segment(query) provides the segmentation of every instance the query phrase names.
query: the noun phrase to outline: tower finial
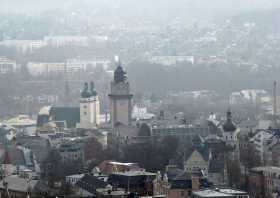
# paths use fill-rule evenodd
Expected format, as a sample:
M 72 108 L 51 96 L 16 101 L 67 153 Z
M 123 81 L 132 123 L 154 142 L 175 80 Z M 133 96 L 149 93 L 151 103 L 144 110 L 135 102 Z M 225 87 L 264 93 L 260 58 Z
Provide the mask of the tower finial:
M 82 99 L 83 98 L 87 98 L 90 97 L 91 93 L 90 95 L 88 84 L 86 81 L 84 84 L 84 88 L 81 94 Z
M 231 110 L 232 109 L 228 108 L 227 113 L 227 119 L 228 121 L 232 120 L 232 115 Z

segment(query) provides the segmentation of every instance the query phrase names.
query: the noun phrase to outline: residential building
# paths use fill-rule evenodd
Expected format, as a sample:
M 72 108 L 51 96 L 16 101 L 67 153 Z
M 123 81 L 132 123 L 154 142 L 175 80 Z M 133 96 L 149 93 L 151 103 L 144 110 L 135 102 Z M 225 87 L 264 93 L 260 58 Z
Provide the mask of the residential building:
M 45 184 L 40 181 L 36 179 L 21 177 L 17 175 L 10 175 L 12 176 L 8 176 L 1 180 L 0 185 L 0 190 L 1 196 L 6 197 L 20 198 L 28 196 L 33 197 L 31 196 L 35 196 L 36 192 L 40 191 L 44 193 L 48 192 L 48 188 Z M 7 188 L 8 189 L 9 197 L 7 194 Z
M 250 141 L 254 146 L 260 157 L 261 161 L 261 162 L 265 163 L 268 159 L 267 160 L 266 155 L 268 151 L 268 143 L 271 139 L 273 136 L 272 132 L 268 130 L 260 130 L 255 133 L 255 134 L 250 140 Z
M 74 143 L 65 143 L 59 146 L 59 152 L 61 156 L 63 161 L 77 161 L 84 162 L 84 153 L 82 148 L 78 145 Z
M 220 189 L 216 188 L 218 189 L 208 189 L 202 190 L 195 192 L 193 192 L 192 197 L 193 198 L 221 198 L 249 198 L 249 196 L 247 192 L 242 191 L 228 188 L 229 189 L 223 188 L 224 189 Z
M 65 177 L 65 179 L 66 183 L 71 184 L 73 186 L 85 176 L 85 174 L 76 174 L 74 175 L 69 175 Z
M 143 171 L 128 171 L 126 172 L 121 172 L 113 173 L 109 175 L 108 182 L 114 187 L 119 188 L 123 188 L 127 191 L 130 192 L 134 192 L 141 196 L 146 196 L 146 195 L 150 196 L 153 195 L 153 182 L 156 177 L 156 174 L 154 173 Z
M 166 173 L 162 174 L 158 172 L 157 176 L 153 183 L 154 196 L 159 195 L 165 195 L 166 197 L 173 198 L 190 198 L 193 191 L 196 191 L 203 187 L 207 187 L 207 181 L 203 176 L 196 173 L 197 174 L 192 174 L 185 171 L 178 169 L 174 168 L 169 170 L 167 170 Z
M 141 171 L 145 170 L 141 168 L 138 163 L 125 163 L 113 161 L 111 161 L 107 160 L 109 161 L 104 161 L 100 164 L 98 165 L 99 169 L 102 173 L 109 174 L 115 173 L 118 172 L 135 171 Z
M 104 188 L 100 188 L 96 189 L 96 197 L 99 198 L 123 198 L 132 196 L 135 197 L 132 195 L 133 194 L 129 192 L 124 189 L 120 188 L 112 189 L 114 188 L 110 185 L 109 185 Z
M 11 47 L 15 48 L 20 51 L 24 53 L 29 52 L 33 52 L 33 51 L 43 47 L 46 45 L 44 41 L 40 40 L 5 40 L 0 42 L 0 46 Z
M 269 197 L 273 195 L 274 194 L 280 195 L 280 167 L 268 166 L 264 166 L 266 167 L 256 167 L 250 170 L 249 175 L 249 184 L 250 194 L 252 194 L 252 196 L 259 197 Z
M 46 36 L 45 38 L 44 36 L 44 41 L 48 46 L 57 48 L 61 47 L 70 46 L 87 46 L 88 44 L 88 38 L 83 36 Z
M 101 180 L 98 177 L 87 174 L 85 174 L 76 184 L 76 186 L 82 189 L 87 191 L 88 192 L 94 194 L 92 195 L 96 195 L 96 189 L 101 188 L 105 188 L 108 184 L 108 183 Z
M 18 66 L 16 62 L 16 61 L 11 60 L 5 57 L 0 57 L 0 74 L 4 74 L 11 73 L 15 72 L 18 68 Z
M 206 156 L 200 153 L 199 151 L 195 150 L 194 150 L 184 163 L 184 170 L 189 173 L 193 173 L 201 171 L 206 175 L 208 174 L 208 170 L 209 164 L 208 159 L 208 155 Z

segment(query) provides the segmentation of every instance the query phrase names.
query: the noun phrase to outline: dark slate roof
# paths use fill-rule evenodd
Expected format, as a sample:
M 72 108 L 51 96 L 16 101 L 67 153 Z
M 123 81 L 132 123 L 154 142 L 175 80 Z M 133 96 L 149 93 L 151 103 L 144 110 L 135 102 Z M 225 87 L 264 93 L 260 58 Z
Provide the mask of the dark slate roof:
M 182 173 L 176 176 L 174 180 L 171 181 L 171 189 L 191 189 L 192 187 L 192 181 L 191 176 L 190 174 L 186 172 L 182 172 Z
M 236 129 L 236 125 L 231 121 L 226 121 L 224 125 L 223 126 L 223 130 L 226 132 L 234 132 Z
M 191 178 L 191 174 L 184 171 L 184 172 L 181 173 L 177 175 L 174 179 L 175 180 L 190 180 Z
M 53 119 L 55 121 L 66 121 L 67 125 L 67 128 L 75 128 L 77 123 L 81 122 L 80 121 L 80 108 L 78 107 L 51 107 L 50 111 L 50 115 Z
M 83 178 L 76 183 L 77 186 L 83 189 L 88 191 L 89 192 L 94 194 L 97 188 L 105 188 L 107 184 L 107 183 L 103 181 L 98 179 L 97 177 L 87 174 L 83 177 Z
M 113 185 L 114 184 L 118 184 L 121 186 L 127 186 L 128 181 L 130 185 L 143 185 L 148 181 L 152 182 L 155 179 L 156 175 L 156 174 L 146 172 L 130 171 L 131 172 L 121 173 L 116 173 L 109 175 L 108 182 Z
M 74 143 L 63 143 L 65 144 L 61 144 L 59 148 L 59 151 L 62 152 L 75 152 L 81 150 L 81 147 L 78 145 Z
M 171 180 L 175 179 L 176 177 L 184 172 L 182 169 L 177 168 L 175 169 L 171 169 L 166 172 L 168 179 Z

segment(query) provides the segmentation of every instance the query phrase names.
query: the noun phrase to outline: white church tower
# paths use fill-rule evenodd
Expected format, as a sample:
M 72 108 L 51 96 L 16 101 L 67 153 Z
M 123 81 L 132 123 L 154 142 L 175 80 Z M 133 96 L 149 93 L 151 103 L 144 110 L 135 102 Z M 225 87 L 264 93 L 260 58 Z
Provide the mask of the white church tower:
M 94 84 L 92 81 L 90 84 L 90 88 L 89 90 L 88 83 L 85 83 L 84 88 L 84 89 L 81 94 L 80 103 L 80 122 L 77 126 L 77 128 L 88 129 L 92 129 L 97 127 L 100 123 L 100 104 L 98 95 L 96 91 L 95 92 Z

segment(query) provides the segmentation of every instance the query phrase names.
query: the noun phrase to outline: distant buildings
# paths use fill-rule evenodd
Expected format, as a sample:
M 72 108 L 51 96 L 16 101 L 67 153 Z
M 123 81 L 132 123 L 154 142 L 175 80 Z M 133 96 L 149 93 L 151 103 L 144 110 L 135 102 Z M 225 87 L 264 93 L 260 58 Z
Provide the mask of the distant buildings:
M 46 36 L 44 39 L 44 43 L 49 46 L 52 47 L 56 47 L 56 48 L 68 46 L 87 46 L 88 44 L 88 38 L 84 36 Z
M 150 61 L 151 63 L 164 65 L 165 66 L 170 66 L 175 65 L 179 63 L 187 63 L 185 62 L 192 64 L 194 64 L 194 60 L 195 61 L 193 56 L 155 56 L 150 59 Z
M 95 68 L 100 67 L 106 70 L 108 69 L 111 63 L 111 61 L 107 59 L 97 58 L 96 59 L 90 60 L 70 59 L 65 62 L 66 63 L 60 62 L 55 63 L 47 62 L 29 62 L 27 65 L 28 70 L 30 74 L 34 76 L 52 74 L 62 74 L 66 73 L 68 74 L 72 74 L 76 72 L 84 72 L 93 71 Z
M 5 40 L 0 42 L 0 46 L 2 46 L 10 48 L 14 48 L 24 53 L 29 52 L 33 52 L 33 51 L 41 48 L 47 45 L 46 44 L 44 41 L 40 40 Z
M 271 98 L 268 92 L 264 90 L 254 89 L 250 89 L 252 90 L 242 90 L 238 92 L 233 92 L 230 96 L 230 103 L 231 105 L 250 104 L 255 105 L 259 105 L 272 102 L 271 101 Z
M 17 69 L 18 71 L 19 67 L 16 62 L 16 61 L 11 60 L 5 57 L 0 57 L 0 74 L 3 74 L 14 73 Z

